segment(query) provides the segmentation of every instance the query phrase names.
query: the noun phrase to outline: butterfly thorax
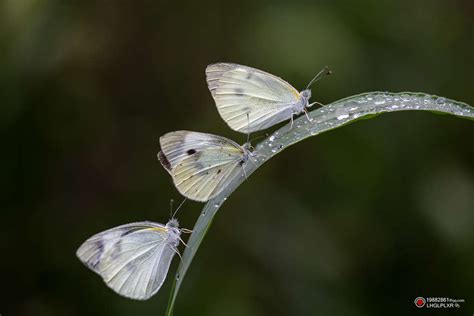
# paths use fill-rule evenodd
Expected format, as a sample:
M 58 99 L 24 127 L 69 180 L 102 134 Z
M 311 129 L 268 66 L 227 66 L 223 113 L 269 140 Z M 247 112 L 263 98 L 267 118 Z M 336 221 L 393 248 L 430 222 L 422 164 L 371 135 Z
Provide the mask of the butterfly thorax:
M 251 142 L 246 142 L 246 143 L 241 146 L 241 147 L 243 151 L 243 156 L 241 161 L 241 165 L 245 164 L 249 159 L 250 157 L 254 157 L 256 155 L 253 151 L 254 148 L 253 147 L 250 143 Z
M 179 238 L 181 234 L 181 230 L 179 228 L 179 224 L 177 220 L 178 219 L 173 218 L 169 220 L 170 221 L 166 224 L 166 228 L 168 232 L 168 236 L 167 238 L 172 245 L 173 243 L 173 246 L 177 246 L 179 243 Z
M 310 89 L 306 89 L 300 92 L 300 99 L 295 103 L 294 103 L 292 108 L 294 114 L 298 114 L 302 113 L 309 104 L 309 100 L 311 97 L 311 91 Z

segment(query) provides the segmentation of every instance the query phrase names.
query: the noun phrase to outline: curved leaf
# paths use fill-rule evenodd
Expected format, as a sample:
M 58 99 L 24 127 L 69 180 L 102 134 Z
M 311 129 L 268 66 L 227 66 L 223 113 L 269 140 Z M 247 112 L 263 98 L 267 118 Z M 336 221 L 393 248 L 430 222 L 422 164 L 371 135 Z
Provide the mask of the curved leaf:
M 295 120 L 292 129 L 289 123 L 276 131 L 256 146 L 255 151 L 257 155 L 255 164 L 249 162 L 245 165 L 247 177 L 251 175 L 256 169 L 270 158 L 291 145 L 309 137 L 343 126 L 361 119 L 367 119 L 386 112 L 413 110 L 420 110 L 453 115 L 463 118 L 474 119 L 474 108 L 464 103 L 421 93 L 409 93 L 370 92 L 346 98 L 313 110 L 309 114 L 311 122 L 303 115 Z M 234 179 L 224 191 L 205 205 L 194 227 L 175 277 L 167 309 L 167 315 L 172 315 L 175 301 L 184 277 L 215 215 L 227 198 L 245 179 L 243 174 Z

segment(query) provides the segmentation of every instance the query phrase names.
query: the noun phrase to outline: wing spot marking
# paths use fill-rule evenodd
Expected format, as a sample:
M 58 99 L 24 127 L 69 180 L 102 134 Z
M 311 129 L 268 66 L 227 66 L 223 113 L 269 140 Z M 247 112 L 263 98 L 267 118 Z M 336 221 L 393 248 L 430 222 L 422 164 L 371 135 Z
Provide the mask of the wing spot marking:
M 171 165 L 169 161 L 165 155 L 161 150 L 158 154 L 158 156 L 159 160 L 164 167 L 168 170 L 171 170 Z
M 244 89 L 240 88 L 235 88 L 234 90 L 236 95 L 239 96 L 243 96 L 244 94 Z

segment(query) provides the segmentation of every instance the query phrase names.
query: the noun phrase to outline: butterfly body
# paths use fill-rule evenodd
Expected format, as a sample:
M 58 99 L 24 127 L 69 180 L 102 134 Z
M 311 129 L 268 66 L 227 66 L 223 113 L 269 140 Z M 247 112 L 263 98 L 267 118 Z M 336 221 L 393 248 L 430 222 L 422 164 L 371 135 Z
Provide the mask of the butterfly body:
M 309 102 L 310 99 L 312 94 L 310 89 L 306 89 L 302 91 L 301 90 L 300 95 L 301 98 L 298 103 L 294 105 L 293 109 L 295 114 L 300 114 L 304 112 L 306 108 L 308 108 L 311 106 Z
M 226 123 L 234 130 L 244 133 L 248 133 L 265 129 L 302 113 L 313 104 L 308 103 L 311 96 L 311 90 L 308 88 L 300 92 L 283 79 L 266 72 L 246 66 L 229 63 L 210 64 L 206 69 L 206 76 L 209 89 L 217 107 L 219 113 Z
M 179 244 L 180 240 L 181 231 L 179 227 L 179 223 L 176 218 L 171 218 L 165 226 L 165 230 L 169 233 L 166 237 L 167 243 L 172 247 L 176 249 L 176 248 Z

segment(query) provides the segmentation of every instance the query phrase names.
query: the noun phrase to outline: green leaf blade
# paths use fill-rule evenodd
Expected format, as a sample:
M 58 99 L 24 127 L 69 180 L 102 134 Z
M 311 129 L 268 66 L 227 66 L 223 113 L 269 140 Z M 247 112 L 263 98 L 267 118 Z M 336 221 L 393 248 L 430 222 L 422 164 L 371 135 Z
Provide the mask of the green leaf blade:
M 462 118 L 474 120 L 474 108 L 465 103 L 427 94 L 406 92 L 399 93 L 381 92 L 369 92 L 339 100 L 309 112 L 310 121 L 303 115 L 296 119 L 292 128 L 289 123 L 276 131 L 256 146 L 255 151 L 257 155 L 255 163 L 248 163 L 244 166 L 248 178 L 259 167 L 272 157 L 288 147 L 309 137 L 318 135 L 324 132 L 347 125 L 362 119 L 372 118 L 381 114 L 391 112 L 416 110 L 421 111 L 427 111 L 439 114 L 449 114 Z M 188 246 L 184 252 L 174 280 L 167 309 L 167 316 L 172 315 L 176 298 L 185 275 L 200 245 L 212 223 L 213 219 L 217 212 L 230 195 L 245 179 L 243 173 L 231 182 L 229 186 L 225 188 L 221 194 L 206 203 L 194 227 L 193 232 L 188 241 Z

